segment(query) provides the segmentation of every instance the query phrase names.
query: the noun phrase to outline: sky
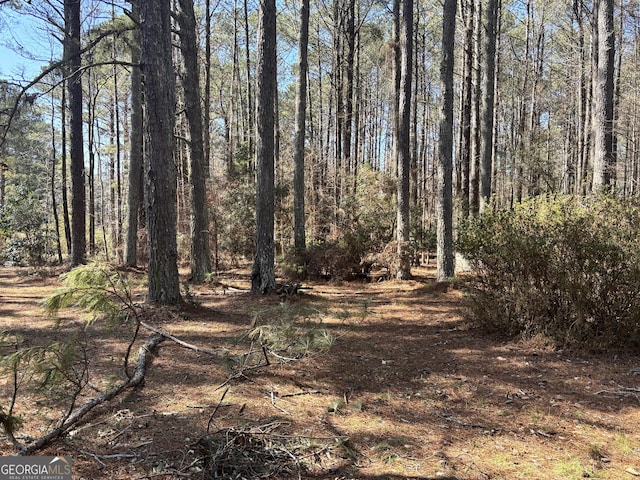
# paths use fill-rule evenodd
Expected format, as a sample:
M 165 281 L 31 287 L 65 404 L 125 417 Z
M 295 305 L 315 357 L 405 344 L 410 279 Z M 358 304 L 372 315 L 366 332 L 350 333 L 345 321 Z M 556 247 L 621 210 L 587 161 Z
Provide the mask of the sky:
M 43 66 L 49 63 L 51 59 L 56 57 L 56 40 L 51 37 L 42 26 L 43 21 L 22 13 L 18 13 L 3 5 L 0 9 L 0 78 L 7 79 L 30 79 L 37 75 Z

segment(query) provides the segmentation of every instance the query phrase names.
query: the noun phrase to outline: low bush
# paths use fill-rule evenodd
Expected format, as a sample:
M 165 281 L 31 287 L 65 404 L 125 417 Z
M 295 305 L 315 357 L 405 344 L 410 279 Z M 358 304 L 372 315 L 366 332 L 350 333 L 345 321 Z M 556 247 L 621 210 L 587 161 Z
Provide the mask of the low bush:
M 636 346 L 640 344 L 640 226 L 640 208 L 629 200 L 607 197 L 539 197 L 523 203 L 508 211 L 487 212 L 462 224 L 457 241 L 457 250 L 466 256 L 477 273 L 471 289 L 468 312 L 471 319 L 491 329 L 510 335 L 545 335 L 562 345 L 583 346 L 602 348 Z
M 317 241 L 310 243 L 304 251 L 300 252 L 293 251 L 285 255 L 280 264 L 280 268 L 284 277 L 289 280 L 320 279 L 351 279 L 361 270 L 361 263 L 369 245 L 356 235 L 347 234 L 334 241 Z

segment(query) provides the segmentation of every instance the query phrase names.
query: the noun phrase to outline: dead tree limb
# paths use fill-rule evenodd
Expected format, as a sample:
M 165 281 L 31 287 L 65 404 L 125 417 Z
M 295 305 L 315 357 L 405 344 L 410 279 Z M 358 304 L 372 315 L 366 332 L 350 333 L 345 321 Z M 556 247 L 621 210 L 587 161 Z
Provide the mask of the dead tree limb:
M 47 434 L 21 447 L 18 453 L 21 455 L 29 455 L 39 450 L 64 434 L 74 425 L 83 419 L 86 414 L 96 407 L 111 400 L 127 389 L 134 387 L 142 383 L 146 372 L 146 366 L 149 354 L 162 342 L 167 338 L 163 335 L 157 334 L 140 347 L 138 351 L 138 360 L 132 376 L 126 381 L 124 381 L 101 395 L 90 400 L 64 420 L 58 427 Z
M 146 329 L 151 331 L 166 338 L 171 340 L 179 345 L 197 352 L 207 354 L 213 356 L 217 358 L 223 359 L 226 357 L 223 353 L 208 349 L 197 346 L 186 342 L 173 335 L 158 328 L 150 325 L 144 322 L 140 322 L 140 325 Z

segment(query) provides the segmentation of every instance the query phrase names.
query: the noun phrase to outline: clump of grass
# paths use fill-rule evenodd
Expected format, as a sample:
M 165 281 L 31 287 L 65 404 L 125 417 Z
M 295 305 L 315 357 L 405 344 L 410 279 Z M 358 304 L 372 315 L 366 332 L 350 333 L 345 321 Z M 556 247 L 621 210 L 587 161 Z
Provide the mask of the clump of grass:
M 282 303 L 277 306 L 263 309 L 254 313 L 249 334 L 250 339 L 258 342 L 272 352 L 287 358 L 298 358 L 326 352 L 333 345 L 335 338 L 323 325 L 323 318 L 319 311 L 311 307 L 294 305 L 289 303 Z
M 373 451 L 380 460 L 387 464 L 395 462 L 398 458 L 398 454 L 394 452 L 392 448 L 389 444 L 385 443 L 379 443 L 373 447 Z

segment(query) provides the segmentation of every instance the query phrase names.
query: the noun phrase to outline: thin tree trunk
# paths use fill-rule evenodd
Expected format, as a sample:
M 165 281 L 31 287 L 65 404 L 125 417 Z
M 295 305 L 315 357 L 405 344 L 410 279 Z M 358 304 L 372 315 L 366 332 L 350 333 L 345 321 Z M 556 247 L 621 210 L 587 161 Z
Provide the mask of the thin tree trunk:
M 248 136 L 248 150 L 247 154 L 248 168 L 248 174 L 250 179 L 255 171 L 251 161 L 254 157 L 255 122 L 255 114 L 254 101 L 252 91 L 252 87 L 253 81 L 251 75 L 250 35 L 249 30 L 249 21 L 248 0 L 244 0 L 244 19 L 245 41 L 246 82 L 247 99 Z
M 585 154 L 586 148 L 586 131 L 584 127 L 586 123 L 587 101 L 586 68 L 586 59 L 584 33 L 582 14 L 583 2 L 579 0 L 573 0 L 573 12 L 578 26 L 577 39 L 577 46 L 580 58 L 579 81 L 579 86 L 577 102 L 578 111 L 577 122 L 577 158 L 575 188 L 575 193 L 578 194 L 584 193 L 585 177 L 583 173 L 583 165 L 588 161 Z
M 95 187 L 96 141 L 95 137 L 96 129 L 96 114 L 95 114 L 98 92 L 94 92 L 95 84 L 95 77 L 90 69 L 88 73 L 87 125 L 89 162 L 89 169 L 87 181 L 88 193 L 88 203 L 87 207 L 89 219 L 88 220 L 88 251 L 91 256 L 96 255 L 96 202 Z M 99 165 L 99 172 L 102 172 Z
M 115 147 L 115 209 L 114 213 L 115 217 L 113 236 L 114 256 L 116 262 L 120 262 L 122 259 L 121 251 L 122 243 L 122 177 L 121 173 L 122 159 L 120 132 L 120 102 L 118 74 L 118 66 L 115 62 L 117 58 L 116 37 L 114 33 L 113 44 L 113 92 L 114 127 Z M 114 5 L 112 3 L 112 16 L 115 17 Z
M 307 82 L 308 61 L 307 57 L 309 34 L 309 0 L 300 0 L 300 19 L 301 23 L 298 50 L 298 78 L 296 96 L 296 122 L 294 156 L 294 176 L 293 180 L 294 198 L 294 244 L 296 251 L 301 252 L 306 248 L 305 227 L 305 171 L 305 143 L 306 131 L 305 124 L 306 116 Z
M 401 6 L 402 10 L 400 24 L 400 48 L 401 54 L 399 102 L 399 113 L 396 143 L 397 165 L 398 170 L 397 199 L 398 204 L 397 217 L 397 240 L 400 263 L 397 275 L 399 279 L 409 279 L 411 275 L 410 268 L 411 267 L 409 246 L 410 234 L 410 187 L 409 183 L 410 177 L 410 146 L 412 77 L 413 39 L 413 0 L 402 0 Z
M 186 112 L 190 134 L 190 157 L 191 161 L 190 176 L 191 198 L 191 280 L 197 283 L 203 283 L 211 270 L 211 264 L 209 252 L 209 219 L 207 199 L 205 159 L 203 137 L 202 114 L 200 100 L 199 80 L 191 81 L 200 78 L 198 63 L 198 48 L 196 34 L 196 24 L 193 0 L 179 0 L 180 10 L 178 17 L 178 22 L 180 26 L 181 49 L 184 62 L 184 79 L 183 83 Z
M 64 227 L 67 252 L 71 254 L 71 228 L 69 210 L 68 194 L 67 167 L 67 108 L 66 93 L 68 89 L 66 79 L 62 83 L 61 106 L 61 181 L 63 217 L 63 223 Z M 63 76 L 67 76 L 66 69 L 63 72 Z
M 128 213 L 128 226 L 126 244 L 126 255 L 125 264 L 132 267 L 137 265 L 137 245 L 139 218 L 144 191 L 143 180 L 143 122 L 142 99 L 142 83 L 140 65 L 140 33 L 137 28 L 133 33 L 133 40 L 131 44 L 131 115 L 130 120 L 131 126 L 129 162 Z M 134 19 L 139 19 L 139 11 L 138 2 L 132 2 L 132 15 Z
M 57 158 L 56 139 L 55 110 L 55 101 L 54 90 L 52 90 L 51 97 L 51 139 L 52 157 L 50 177 L 50 190 L 52 206 L 52 212 L 54 221 L 56 236 L 56 248 L 58 260 L 58 264 L 62 264 L 63 261 L 60 234 L 60 221 L 58 213 L 55 182 Z
M 477 214 L 480 209 L 480 158 L 481 154 L 480 137 L 480 125 L 481 119 L 480 115 L 481 91 L 481 66 L 480 62 L 481 54 L 482 34 L 481 30 L 482 22 L 482 0 L 473 0 L 475 4 L 474 28 L 473 83 L 472 106 L 472 141 L 471 156 L 469 197 L 470 213 Z
M 480 211 L 487 207 L 491 196 L 493 153 L 494 113 L 495 101 L 496 42 L 497 34 L 498 0 L 488 0 L 487 4 L 485 46 L 484 51 L 482 101 L 481 132 L 480 171 Z
M 613 0 L 596 0 L 594 7 L 594 24 L 596 30 L 594 36 L 598 44 L 594 50 L 597 55 L 593 86 L 594 90 L 593 112 L 593 192 L 610 191 L 615 185 L 615 158 L 613 150 L 614 71 L 615 49 L 613 21 Z
M 469 199 L 470 173 L 472 142 L 471 130 L 473 79 L 473 45 L 474 31 L 473 27 L 474 17 L 474 6 L 475 0 L 463 0 L 464 6 L 465 43 L 464 50 L 464 69 L 461 102 L 460 116 L 461 120 L 460 139 L 460 152 L 461 174 L 460 195 L 461 201 L 462 217 L 465 218 L 469 216 Z
M 211 61 L 212 57 L 211 52 L 211 27 L 212 17 L 210 0 L 205 0 L 205 55 L 204 62 L 205 66 L 204 99 L 204 115 L 203 122 L 204 136 L 203 140 L 204 144 L 204 152 L 205 174 L 208 179 L 210 175 L 211 159 L 211 138 L 210 134 L 211 116 L 210 110 L 211 108 Z

